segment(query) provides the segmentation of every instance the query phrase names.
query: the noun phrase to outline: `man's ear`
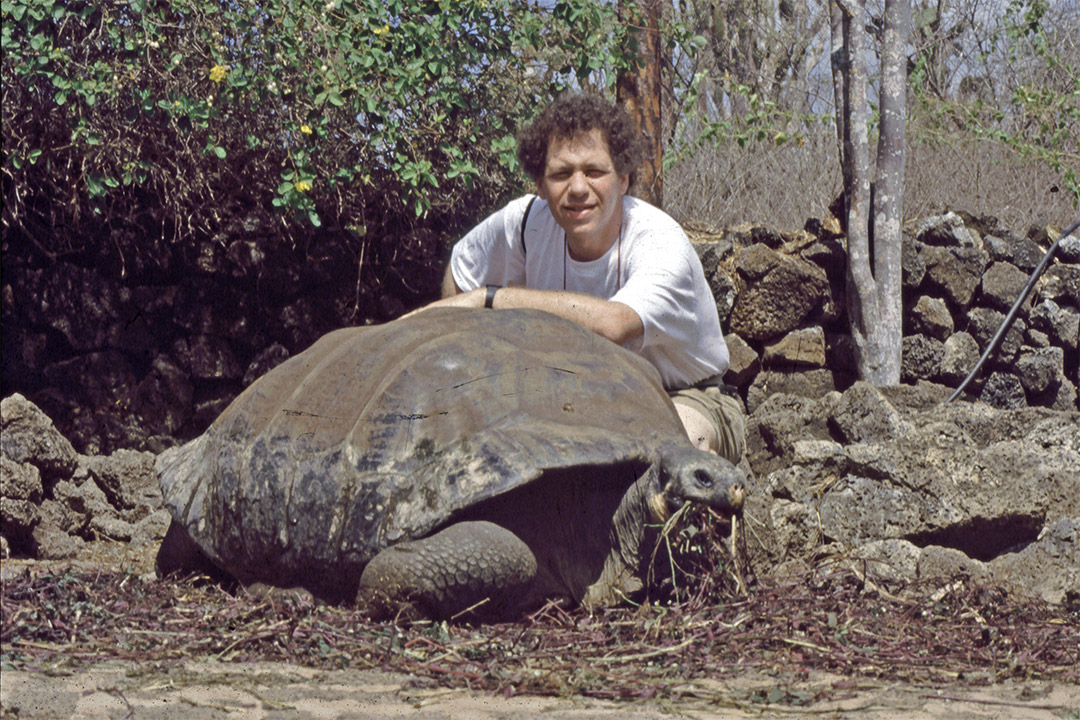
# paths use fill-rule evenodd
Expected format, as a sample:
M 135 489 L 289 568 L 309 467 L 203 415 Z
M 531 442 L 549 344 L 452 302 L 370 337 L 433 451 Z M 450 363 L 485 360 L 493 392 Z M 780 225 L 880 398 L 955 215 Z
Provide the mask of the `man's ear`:
M 630 179 L 629 174 L 625 175 L 619 175 L 619 180 L 621 188 L 620 194 L 625 195 L 628 191 Z
M 542 181 L 537 181 L 536 186 L 536 195 L 541 199 L 545 201 L 549 201 L 548 200 L 547 194 Z

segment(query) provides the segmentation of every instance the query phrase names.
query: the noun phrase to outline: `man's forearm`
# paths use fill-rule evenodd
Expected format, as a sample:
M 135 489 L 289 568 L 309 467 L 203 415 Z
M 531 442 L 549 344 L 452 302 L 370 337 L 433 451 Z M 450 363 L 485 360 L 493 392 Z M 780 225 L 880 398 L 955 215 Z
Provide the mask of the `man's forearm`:
M 620 345 L 625 344 L 641 336 L 644 330 L 640 317 L 627 305 L 586 294 L 564 291 L 540 290 L 516 287 L 503 287 L 497 291 L 493 304 L 494 309 L 528 308 L 543 310 L 572 321 Z M 486 297 L 486 287 L 464 292 L 457 286 L 449 266 L 444 275 L 441 291 L 443 299 L 433 303 L 427 307 L 448 306 L 483 308 Z
M 585 294 L 563 291 L 550 291 L 511 287 L 501 289 L 496 293 L 493 305 L 494 309 L 527 308 L 540 309 L 570 320 L 620 345 L 630 342 L 643 334 L 643 326 L 640 318 L 634 310 L 624 304 Z M 476 291 L 481 294 L 480 306 L 483 304 L 483 289 Z

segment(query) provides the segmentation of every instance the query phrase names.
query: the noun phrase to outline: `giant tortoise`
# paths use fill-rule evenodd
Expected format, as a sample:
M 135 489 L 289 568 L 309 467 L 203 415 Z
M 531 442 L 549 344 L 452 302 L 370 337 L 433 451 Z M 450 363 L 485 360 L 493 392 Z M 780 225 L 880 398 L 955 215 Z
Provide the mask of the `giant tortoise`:
M 592 605 L 611 604 L 642 589 L 658 525 L 687 502 L 702 503 L 724 514 L 739 512 L 743 497 L 742 475 L 730 462 L 691 447 L 656 370 L 644 359 L 570 322 L 540 311 L 433 309 L 379 326 L 347 328 L 331 332 L 248 387 L 199 438 L 160 455 L 156 469 L 173 522 L 157 557 L 158 573 L 210 567 L 244 585 L 301 587 L 330 602 L 353 601 L 384 610 L 400 604 L 423 616 L 447 617 L 478 605 L 487 615 L 512 616 L 551 598 Z

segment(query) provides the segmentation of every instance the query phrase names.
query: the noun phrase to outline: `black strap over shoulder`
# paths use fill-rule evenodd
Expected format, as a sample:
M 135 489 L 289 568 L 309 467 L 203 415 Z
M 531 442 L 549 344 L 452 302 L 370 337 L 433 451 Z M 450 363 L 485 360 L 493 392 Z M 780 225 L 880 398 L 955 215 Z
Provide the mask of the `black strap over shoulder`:
M 533 205 L 537 199 L 537 196 L 533 196 L 530 200 L 528 204 L 521 223 L 520 234 L 520 238 L 523 250 L 523 254 L 527 255 L 527 250 L 525 242 L 525 235 L 526 227 Z

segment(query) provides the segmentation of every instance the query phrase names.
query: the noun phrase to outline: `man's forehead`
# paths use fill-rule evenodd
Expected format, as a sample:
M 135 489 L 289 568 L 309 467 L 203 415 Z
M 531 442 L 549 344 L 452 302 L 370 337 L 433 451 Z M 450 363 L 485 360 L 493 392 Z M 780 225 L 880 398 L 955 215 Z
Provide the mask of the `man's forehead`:
M 548 144 L 547 159 L 551 162 L 553 153 L 565 148 L 576 149 L 590 149 L 597 148 L 602 150 L 609 161 L 612 159 L 609 147 L 602 131 L 598 128 L 588 129 L 569 134 L 552 135 Z

